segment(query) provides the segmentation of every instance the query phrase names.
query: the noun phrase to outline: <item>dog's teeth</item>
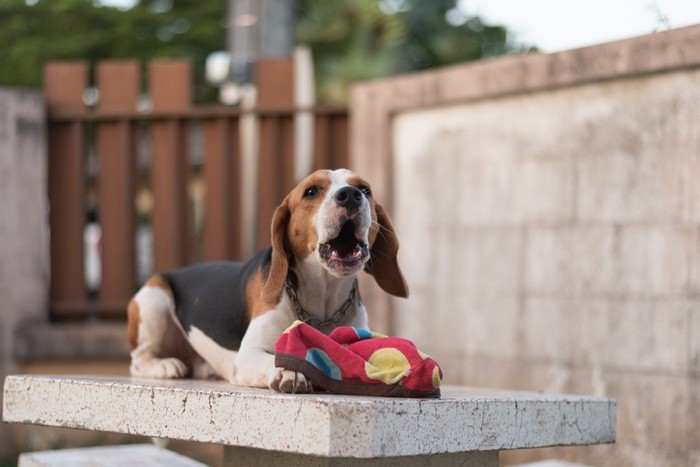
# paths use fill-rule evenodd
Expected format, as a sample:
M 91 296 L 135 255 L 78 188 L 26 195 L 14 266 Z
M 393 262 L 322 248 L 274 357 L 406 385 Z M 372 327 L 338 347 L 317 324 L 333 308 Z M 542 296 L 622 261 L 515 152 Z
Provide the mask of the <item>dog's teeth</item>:
M 330 258 L 330 260 L 333 260 L 338 258 L 338 252 L 334 250 L 335 251 L 332 251 Z

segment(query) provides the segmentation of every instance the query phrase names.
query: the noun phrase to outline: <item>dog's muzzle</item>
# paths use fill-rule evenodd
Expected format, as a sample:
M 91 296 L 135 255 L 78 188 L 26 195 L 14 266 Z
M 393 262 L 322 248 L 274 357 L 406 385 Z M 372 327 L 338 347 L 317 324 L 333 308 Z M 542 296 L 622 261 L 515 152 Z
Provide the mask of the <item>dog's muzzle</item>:
M 355 231 L 356 229 L 355 222 L 351 220 L 347 220 L 342 226 L 337 236 L 327 242 L 318 245 L 318 251 L 321 258 L 326 264 L 329 269 L 342 275 L 352 274 L 362 268 L 365 262 L 369 257 L 369 249 L 367 244 L 363 241 L 357 239 Z

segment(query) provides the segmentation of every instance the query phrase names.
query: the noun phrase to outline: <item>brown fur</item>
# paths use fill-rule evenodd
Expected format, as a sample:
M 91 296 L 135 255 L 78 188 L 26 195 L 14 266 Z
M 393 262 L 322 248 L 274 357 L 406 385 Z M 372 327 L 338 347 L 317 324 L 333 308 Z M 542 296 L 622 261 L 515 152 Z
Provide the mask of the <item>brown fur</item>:
M 135 298 L 132 298 L 128 305 L 127 310 L 128 325 L 127 332 L 131 350 L 135 349 L 138 344 L 138 334 L 139 326 L 141 321 L 139 308 Z M 162 276 L 158 275 L 153 275 L 143 286 L 148 286 L 157 287 L 166 290 L 167 294 L 171 294 L 170 286 Z
M 272 226 L 272 247 L 271 264 L 267 280 L 262 290 L 262 298 L 264 302 L 269 302 L 276 303 L 283 287 L 288 271 L 289 262 L 288 259 L 288 253 L 285 248 L 284 233 L 289 222 L 290 212 L 287 206 L 288 198 L 285 198 L 281 205 L 277 208 L 273 217 Z
M 140 323 L 140 313 L 138 305 L 133 297 L 129 303 L 127 309 L 128 323 L 127 332 L 130 345 L 130 349 L 133 350 L 137 347 L 138 343 L 138 330 Z
M 398 264 L 397 258 L 399 243 L 392 224 L 383 207 L 375 201 L 374 196 L 368 198 L 371 207 L 372 223 L 368 237 L 370 249 L 370 260 L 364 269 L 372 275 L 379 286 L 386 292 L 398 297 L 407 298 L 409 293 L 407 285 Z M 370 187 L 369 183 L 358 176 L 348 178 L 348 183 L 355 186 L 362 185 Z
M 302 260 L 313 252 L 318 240 L 316 231 L 310 223 L 322 200 L 320 196 L 310 199 L 304 199 L 303 194 L 309 187 L 316 186 L 325 191 L 330 183 L 326 171 L 318 171 L 307 178 L 290 193 L 277 208 L 273 217 L 271 230 L 272 242 L 272 255 L 270 271 L 261 293 L 264 303 L 277 303 L 289 269 L 289 257 L 294 256 Z M 374 277 L 376 282 L 384 291 L 399 297 L 408 297 L 408 287 L 398 265 L 397 258 L 399 243 L 392 225 L 383 207 L 370 196 L 369 200 L 371 208 L 372 224 L 369 234 L 370 260 L 364 269 Z M 371 186 L 366 181 L 358 176 L 348 178 L 348 184 Z
M 408 287 L 398 265 L 397 256 L 399 246 L 398 239 L 391 223 L 386 213 L 381 205 L 374 203 L 374 212 L 376 212 L 376 222 L 377 228 L 373 226 L 375 239 L 371 244 L 370 255 L 370 259 L 365 268 L 367 272 L 374 276 L 376 282 L 384 291 L 398 297 L 408 298 Z M 372 235 L 372 231 L 370 231 L 370 238 Z
M 246 300 L 248 316 L 249 320 L 252 320 L 261 315 L 274 308 L 275 307 L 275 303 L 260 299 L 265 283 L 262 270 L 260 270 L 251 276 L 247 285 L 246 286 Z
M 294 256 L 301 260 L 305 258 L 315 250 L 318 240 L 316 230 L 312 225 L 312 220 L 323 198 L 319 196 L 309 199 L 303 198 L 304 191 L 313 186 L 317 186 L 325 191 L 330 183 L 326 171 L 319 171 L 308 177 L 293 190 L 282 202 L 277 208 L 273 217 L 271 230 L 272 246 L 272 255 L 270 271 L 266 282 L 262 290 L 263 301 L 270 303 L 277 303 L 287 275 L 289 264 L 289 257 Z

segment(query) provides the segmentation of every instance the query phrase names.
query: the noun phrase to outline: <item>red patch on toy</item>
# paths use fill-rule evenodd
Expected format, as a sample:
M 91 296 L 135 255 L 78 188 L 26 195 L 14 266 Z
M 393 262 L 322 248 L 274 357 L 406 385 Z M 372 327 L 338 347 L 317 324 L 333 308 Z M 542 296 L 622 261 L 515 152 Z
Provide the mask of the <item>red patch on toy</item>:
M 353 327 L 338 327 L 327 336 L 309 325 L 297 321 L 282 334 L 275 345 L 275 363 L 277 367 L 300 372 L 317 387 L 333 393 L 359 395 L 401 397 L 441 397 L 439 388 L 442 378 L 442 371 L 433 359 L 419 351 L 411 341 L 395 337 L 390 337 Z

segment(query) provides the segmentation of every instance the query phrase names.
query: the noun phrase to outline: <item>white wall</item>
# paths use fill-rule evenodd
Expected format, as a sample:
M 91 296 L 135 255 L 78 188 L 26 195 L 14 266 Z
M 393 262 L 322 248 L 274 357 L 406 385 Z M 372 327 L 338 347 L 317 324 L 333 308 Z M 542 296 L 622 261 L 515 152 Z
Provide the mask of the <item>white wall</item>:
M 700 460 L 700 187 L 700 70 L 690 70 L 401 113 L 395 116 L 393 130 L 394 224 L 401 240 L 400 261 L 411 289 L 411 300 L 395 303 L 394 332 L 412 339 L 443 364 L 448 382 L 617 397 L 619 445 L 628 451 L 623 455 L 591 450 L 581 459 L 607 465 L 689 465 Z

